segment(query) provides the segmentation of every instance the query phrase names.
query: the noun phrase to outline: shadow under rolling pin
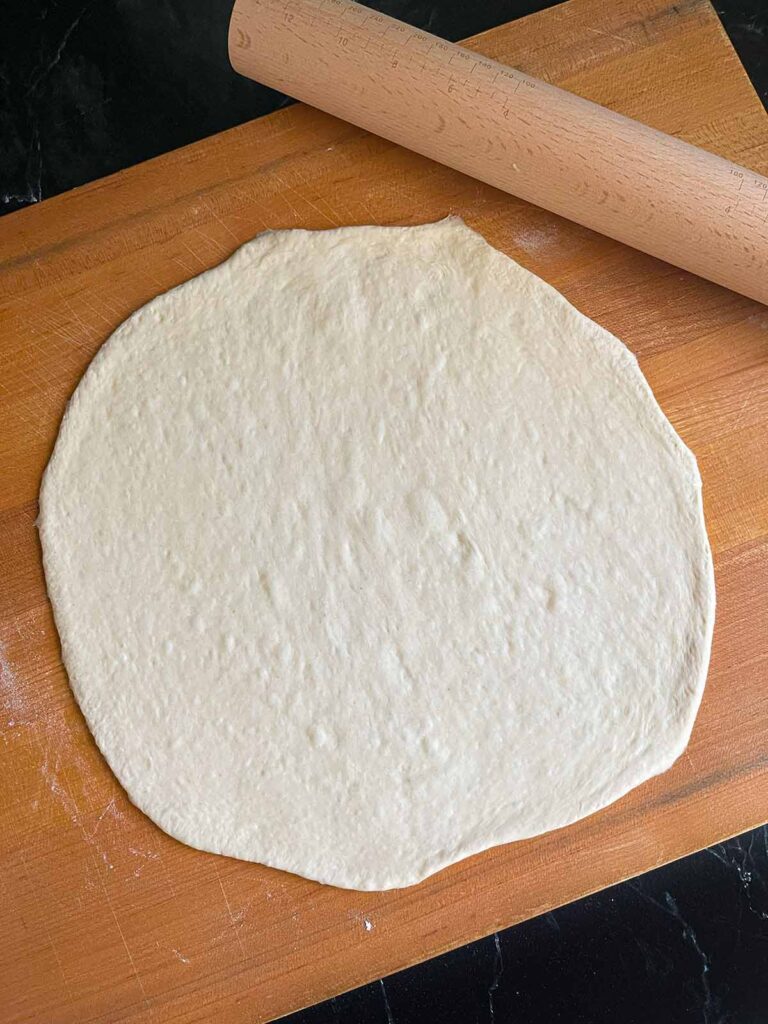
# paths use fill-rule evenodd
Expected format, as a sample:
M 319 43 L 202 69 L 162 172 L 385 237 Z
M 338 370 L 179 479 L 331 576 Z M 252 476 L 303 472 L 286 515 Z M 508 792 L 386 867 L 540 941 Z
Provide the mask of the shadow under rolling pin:
M 768 178 L 530 76 L 347 0 L 236 0 L 229 28 L 229 56 L 236 71 L 421 154 L 613 238 L 768 305 Z

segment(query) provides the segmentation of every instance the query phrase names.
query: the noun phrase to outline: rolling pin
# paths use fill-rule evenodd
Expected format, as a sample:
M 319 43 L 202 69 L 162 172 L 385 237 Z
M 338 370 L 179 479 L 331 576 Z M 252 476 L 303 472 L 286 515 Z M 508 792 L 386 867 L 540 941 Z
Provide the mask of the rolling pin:
M 564 217 L 764 303 L 768 303 L 768 179 L 696 147 L 518 71 L 348 0 L 236 0 L 229 27 L 229 55 L 236 71 L 349 122 Z

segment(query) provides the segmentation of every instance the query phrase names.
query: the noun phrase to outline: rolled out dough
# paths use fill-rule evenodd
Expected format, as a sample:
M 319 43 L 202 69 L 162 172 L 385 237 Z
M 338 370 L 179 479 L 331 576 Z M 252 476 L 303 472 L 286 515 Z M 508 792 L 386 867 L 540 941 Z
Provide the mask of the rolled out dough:
M 556 828 L 597 810 L 672 764 L 687 743 L 704 685 L 714 613 L 714 585 L 695 460 L 662 414 L 630 351 L 550 288 L 455 219 L 420 227 L 275 232 L 261 235 L 221 266 L 150 302 L 122 325 L 97 355 L 70 403 L 42 488 L 40 526 L 46 577 L 72 688 L 101 750 L 131 799 L 164 830 L 191 846 L 253 860 L 346 888 L 382 889 L 414 883 L 445 865 L 485 848 Z

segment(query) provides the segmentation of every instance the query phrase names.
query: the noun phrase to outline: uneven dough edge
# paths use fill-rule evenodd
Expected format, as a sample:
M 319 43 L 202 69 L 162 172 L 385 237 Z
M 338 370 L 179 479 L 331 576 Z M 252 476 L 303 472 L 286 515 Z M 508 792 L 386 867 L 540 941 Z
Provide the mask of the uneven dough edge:
M 144 313 L 176 291 L 176 287 L 151 300 L 122 323 L 95 355 L 66 408 L 52 455 L 44 473 L 40 493 L 39 531 L 42 545 L 44 571 L 70 685 L 100 751 L 136 807 L 141 810 L 140 798 L 109 761 L 100 725 L 89 718 L 86 695 L 78 685 L 77 664 L 80 656 L 69 639 L 64 594 L 67 582 L 59 577 L 49 555 L 54 543 L 51 532 L 57 529 L 52 510 L 56 488 L 66 476 L 73 415 L 84 395 L 98 389 L 103 379 L 106 360 L 119 359 L 121 335 Z M 692 525 L 704 540 L 698 554 L 697 581 L 703 617 L 700 648 L 695 651 L 700 667 L 685 719 L 681 721 L 678 747 L 657 759 L 624 772 L 619 785 L 614 777 L 608 796 L 603 789 L 574 811 L 573 816 L 548 831 L 558 830 L 617 801 L 644 781 L 666 771 L 686 749 L 702 697 L 709 663 L 715 612 L 714 572 L 710 546 L 706 538 L 701 479 L 696 460 L 663 413 L 645 377 L 639 371 L 630 378 L 651 402 L 659 432 L 676 454 L 696 497 L 696 523 Z M 440 858 L 428 858 L 417 871 L 406 875 L 396 869 L 383 875 L 372 874 L 357 884 L 343 887 L 365 891 L 379 891 L 413 885 L 452 864 L 493 847 L 545 833 L 504 829 L 477 842 L 461 842 Z M 498 251 L 497 255 L 509 263 L 505 270 L 536 279 L 536 288 L 573 328 L 575 338 L 595 330 L 594 341 L 614 360 L 639 366 L 636 358 L 619 339 L 579 312 L 560 292 Z M 249 257 L 282 231 L 266 231 L 238 249 L 225 262 L 198 276 L 216 275 L 224 264 Z M 415 231 L 459 231 L 483 246 L 489 243 L 455 216 L 442 221 L 408 229 Z M 224 847 L 215 849 L 212 843 L 201 846 L 195 836 L 181 827 L 162 825 L 163 830 L 186 845 L 200 850 L 238 858 L 238 854 Z M 291 871 L 319 882 L 339 886 L 339 882 L 320 871 L 308 871 L 306 862 L 274 863 L 260 856 L 257 861 L 280 870 Z M 338 228 L 323 234 L 350 233 L 358 228 Z M 376 228 L 380 231 L 399 232 L 402 228 Z

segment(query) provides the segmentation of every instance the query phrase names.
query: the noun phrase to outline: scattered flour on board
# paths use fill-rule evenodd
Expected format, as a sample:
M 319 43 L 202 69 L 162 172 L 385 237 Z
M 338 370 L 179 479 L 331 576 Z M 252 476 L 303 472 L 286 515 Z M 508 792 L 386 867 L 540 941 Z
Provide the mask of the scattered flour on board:
M 88 826 L 83 818 L 83 811 L 70 791 L 60 754 L 51 755 L 51 745 L 60 746 L 61 740 L 52 731 L 51 721 L 46 723 L 46 743 L 40 768 L 40 772 L 52 795 L 82 835 L 86 843 L 98 853 L 106 869 L 112 871 L 115 866 L 111 858 L 115 845 L 115 834 L 102 838 L 100 831 L 104 831 L 103 823 L 108 820 L 119 823 L 126 816 L 117 808 L 117 799 L 114 795 L 101 810 L 95 821 Z M 86 879 L 86 888 L 91 888 Z
M 361 911 L 357 910 L 349 910 L 348 913 L 349 917 L 360 924 L 366 932 L 371 932 L 375 927 L 375 923 Z
M 52 794 L 62 806 L 74 824 L 82 828 L 79 809 L 75 801 L 62 783 L 60 776 L 60 755 L 55 756 L 55 761 L 51 761 L 50 753 L 47 748 L 39 769 Z
M 142 872 L 147 865 L 147 862 L 159 860 L 160 855 L 156 851 L 142 850 L 132 846 L 128 846 L 128 852 L 135 857 L 141 858 L 139 865 L 133 870 L 133 876 L 137 878 L 141 876 Z
M 747 322 L 755 326 L 761 330 L 768 330 L 768 313 L 763 307 L 755 313 L 747 317 Z
M 26 725 L 34 725 L 42 756 L 39 766 L 39 771 L 52 797 L 82 834 L 88 844 L 95 847 L 107 869 L 113 870 L 114 866 L 106 850 L 99 841 L 99 834 L 107 820 L 121 821 L 124 816 L 117 806 L 116 797 L 112 796 L 88 828 L 85 823 L 81 808 L 70 791 L 62 763 L 62 741 L 66 731 L 63 719 L 59 720 L 57 716 L 36 714 L 24 694 L 20 678 L 10 660 L 4 643 L 0 640 L 0 728 L 13 728 Z M 40 801 L 37 797 L 30 804 L 32 811 L 39 811 Z M 73 749 L 69 754 L 73 764 L 78 768 L 78 757 Z M 149 852 L 140 855 L 151 860 L 160 855 Z M 93 883 L 86 878 L 86 888 L 92 888 Z
M 191 962 L 189 958 L 183 955 L 178 949 L 172 947 L 172 951 L 178 960 L 183 963 L 187 964 Z
M 11 728 L 16 726 L 30 724 L 33 720 L 29 707 L 22 693 L 20 681 L 9 660 L 4 645 L 0 641 L 0 706 L 3 718 L 0 725 Z
M 515 232 L 514 240 L 520 247 L 524 251 L 531 254 L 538 254 L 555 245 L 559 244 L 561 233 L 557 226 L 552 224 L 539 227 L 526 228 Z

